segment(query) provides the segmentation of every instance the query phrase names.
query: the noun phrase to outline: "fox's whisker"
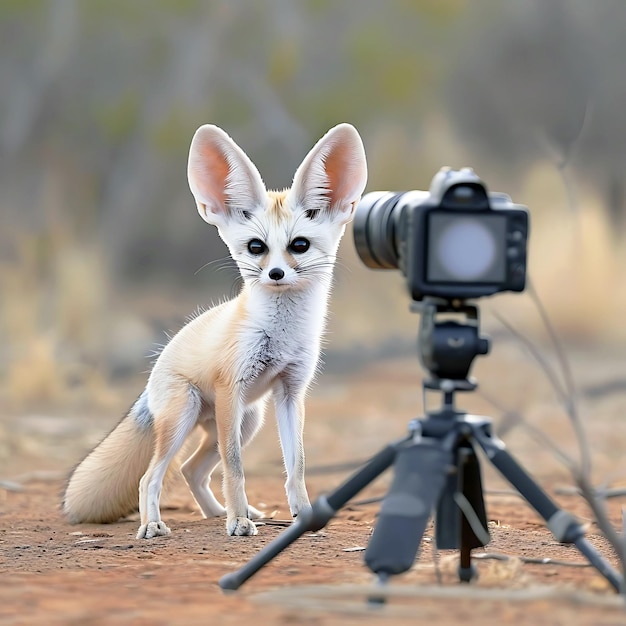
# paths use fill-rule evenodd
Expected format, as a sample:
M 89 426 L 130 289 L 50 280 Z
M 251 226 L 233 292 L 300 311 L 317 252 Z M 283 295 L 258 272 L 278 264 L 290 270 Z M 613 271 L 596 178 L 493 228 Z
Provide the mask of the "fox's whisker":
M 194 276 L 196 275 L 208 267 L 221 263 L 227 264 L 226 266 L 232 267 L 235 263 L 232 257 L 227 256 L 223 257 L 209 261 L 203 265 L 194 272 Z M 216 269 L 222 269 L 223 265 L 218 265 Z

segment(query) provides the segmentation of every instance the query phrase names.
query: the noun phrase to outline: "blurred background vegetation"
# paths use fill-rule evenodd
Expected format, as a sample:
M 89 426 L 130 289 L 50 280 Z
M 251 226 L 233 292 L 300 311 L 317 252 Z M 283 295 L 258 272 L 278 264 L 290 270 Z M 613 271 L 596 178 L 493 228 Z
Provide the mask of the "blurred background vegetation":
M 506 191 L 531 209 L 530 274 L 559 332 L 569 341 L 613 348 L 626 344 L 626 257 L 624 252 L 626 139 L 623 109 L 626 98 L 626 11 L 622 0 L 472 0 L 296 0 L 150 0 L 0 0 L 0 400 L 6 413 L 41 407 L 104 407 L 116 404 L 120 383 L 149 369 L 147 355 L 197 307 L 236 293 L 236 275 L 204 265 L 227 254 L 216 233 L 199 219 L 186 180 L 187 151 L 194 130 L 207 121 L 223 127 L 254 160 L 269 188 L 285 188 L 308 149 L 331 125 L 348 120 L 360 130 L 369 157 L 369 190 L 426 188 L 439 166 L 472 166 L 493 191 Z M 417 326 L 399 273 L 367 271 L 357 260 L 349 231 L 341 247 L 326 359 L 332 369 L 333 360 L 412 351 Z M 531 335 L 542 333 L 528 295 L 500 295 L 484 303 L 487 329 L 498 331 L 494 308 Z

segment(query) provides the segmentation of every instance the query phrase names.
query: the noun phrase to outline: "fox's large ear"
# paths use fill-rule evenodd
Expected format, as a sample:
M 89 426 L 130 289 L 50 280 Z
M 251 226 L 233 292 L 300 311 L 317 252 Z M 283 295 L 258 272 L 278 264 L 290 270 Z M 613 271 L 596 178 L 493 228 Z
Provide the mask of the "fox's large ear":
M 191 190 L 196 200 L 199 213 L 209 223 L 220 227 L 233 218 L 243 218 L 248 213 L 264 208 L 267 198 L 266 188 L 258 171 L 249 158 L 237 144 L 219 127 L 207 124 L 200 127 L 195 133 L 191 143 L 188 164 L 188 179 Z
M 311 216 L 325 214 L 339 223 L 344 224 L 351 220 L 356 206 L 366 185 L 367 177 L 367 166 L 364 148 L 359 134 L 352 125 L 343 123 L 336 126 L 326 133 L 311 150 L 295 173 L 291 193 L 294 199 L 296 210 L 304 210 Z

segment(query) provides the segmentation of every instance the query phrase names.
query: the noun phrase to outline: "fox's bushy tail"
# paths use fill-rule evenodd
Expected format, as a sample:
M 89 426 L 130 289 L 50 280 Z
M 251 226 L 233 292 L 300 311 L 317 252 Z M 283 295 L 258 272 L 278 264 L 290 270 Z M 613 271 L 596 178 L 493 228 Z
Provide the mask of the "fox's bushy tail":
M 70 477 L 63 500 L 63 511 L 71 523 L 111 523 L 138 510 L 139 496 L 138 492 L 140 479 L 148 468 L 154 450 L 154 431 L 150 420 L 138 420 L 135 411 L 136 405 L 118 425 L 75 469 Z

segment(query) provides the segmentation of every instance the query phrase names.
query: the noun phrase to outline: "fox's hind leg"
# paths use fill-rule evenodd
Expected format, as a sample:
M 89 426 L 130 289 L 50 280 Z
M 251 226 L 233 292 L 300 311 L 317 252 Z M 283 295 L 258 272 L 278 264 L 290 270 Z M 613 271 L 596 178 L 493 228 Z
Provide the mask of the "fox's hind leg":
M 211 414 L 206 420 L 199 423 L 206 432 L 199 446 L 189 458 L 181 465 L 181 471 L 188 485 L 193 496 L 205 517 L 222 516 L 226 514 L 226 510 L 217 499 L 210 487 L 211 476 L 220 461 L 216 424 Z M 243 447 L 249 443 L 258 431 L 263 421 L 262 405 L 251 405 L 244 413 L 241 429 L 241 446 Z M 258 519 L 264 514 L 248 504 L 249 519 Z
M 200 445 L 188 459 L 181 465 L 181 472 L 194 498 L 201 510 L 205 518 L 226 515 L 226 510 L 217 499 L 210 488 L 211 474 L 219 463 L 220 457 L 218 448 L 215 422 L 212 418 L 209 422 L 201 422 L 201 426 L 205 431 Z
M 139 498 L 141 524 L 136 538 L 150 538 L 171 533 L 169 529 L 161 520 L 159 505 L 163 479 L 170 463 L 197 422 L 202 404 L 199 392 L 194 386 L 185 383 L 179 388 L 171 388 L 166 391 L 167 399 L 159 403 L 154 412 L 154 425 L 156 438 L 154 455 L 146 472 L 140 481 Z

